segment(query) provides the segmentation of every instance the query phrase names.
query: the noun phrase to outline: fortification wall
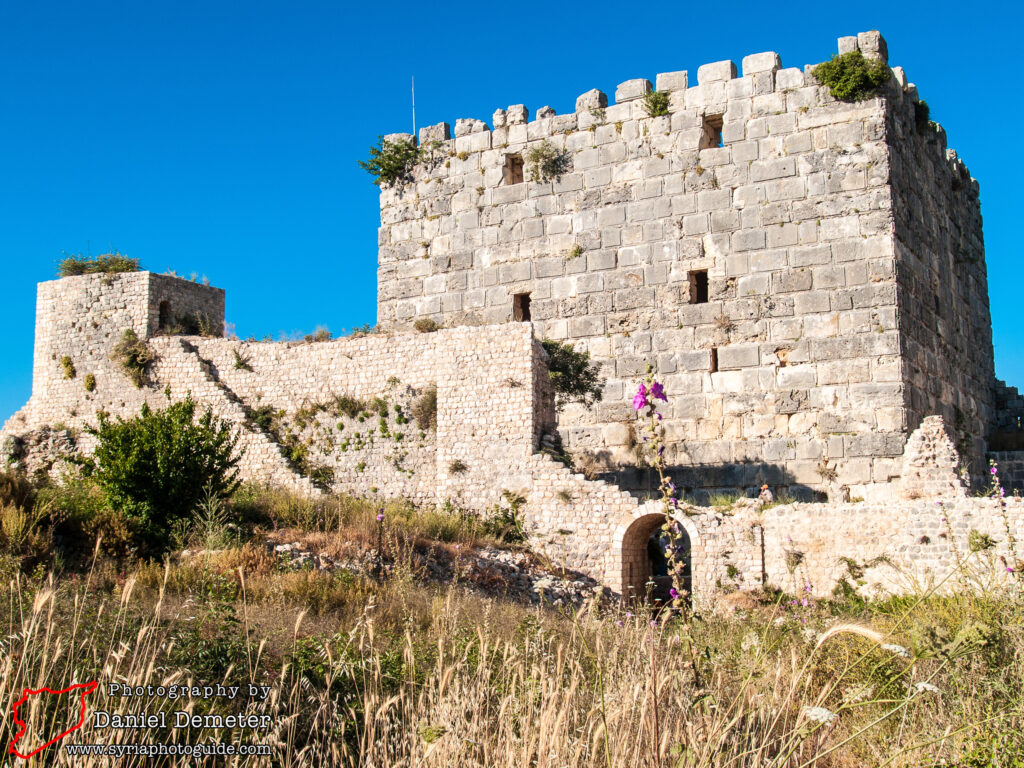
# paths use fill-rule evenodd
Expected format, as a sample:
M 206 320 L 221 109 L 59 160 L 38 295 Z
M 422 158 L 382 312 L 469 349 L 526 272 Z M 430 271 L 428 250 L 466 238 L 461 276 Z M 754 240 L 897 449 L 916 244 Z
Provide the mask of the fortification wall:
M 665 419 L 669 456 L 682 485 L 693 488 L 772 486 L 824 488 L 822 471 L 861 496 L 895 476 L 907 424 L 897 321 L 885 101 L 881 98 L 850 104 L 838 102 L 803 69 L 783 68 L 776 53 L 762 53 L 744 58 L 741 77 L 730 61 L 702 66 L 693 84 L 687 72 L 659 74 L 656 87 L 670 93 L 669 116 L 647 117 L 642 97 L 652 86 L 647 80 L 630 80 L 618 87 L 614 106 L 595 90 L 581 96 L 574 114 L 552 116 L 546 108 L 530 123 L 522 106 L 497 111 L 492 131 L 480 121 L 457 121 L 454 140 L 444 124 L 421 129 L 420 141 L 441 141 L 436 162 L 417 169 L 412 186 L 381 191 L 378 321 L 395 326 L 428 316 L 448 326 L 511 321 L 517 294 L 529 294 L 529 314 L 540 336 L 572 340 L 602 362 L 608 378 L 604 402 L 591 412 L 569 407 L 559 416 L 560 431 L 570 451 L 590 454 L 608 466 L 632 465 L 629 400 L 635 380 L 651 363 L 674 398 Z M 507 182 L 507 156 L 523 156 L 546 143 L 564 153 L 570 167 L 553 181 Z M 625 471 L 616 478 L 631 487 L 644 488 L 644 475 Z M 878 33 L 864 37 L 869 55 L 880 55 Z M 696 273 L 707 270 L 706 298 Z
M 979 187 L 955 151 L 946 147 L 946 136 L 940 125 L 927 121 L 927 111 L 918 100 L 917 90 L 899 69 L 895 70 L 902 94 L 888 100 L 887 140 L 890 151 L 900 335 L 902 342 L 904 394 L 909 431 L 928 415 L 941 414 L 953 430 L 958 450 L 975 477 L 984 476 L 986 441 L 994 426 L 994 365 Z
M 110 356 L 112 348 L 126 330 L 131 329 L 141 338 L 155 337 L 159 332 L 159 309 L 164 301 L 172 317 L 194 318 L 199 314 L 208 319 L 211 330 L 220 333 L 223 327 L 225 298 L 224 290 L 146 271 L 108 275 L 83 275 L 38 283 L 37 294 L 31 413 L 23 414 L 35 423 L 56 423 L 74 416 L 66 405 L 80 402 L 86 411 L 97 397 L 85 390 L 86 377 L 94 376 L 96 391 L 111 393 L 125 389 L 126 379 Z M 120 397 L 133 402 L 135 393 L 123 392 Z M 64 358 L 68 359 L 71 369 L 65 365 Z

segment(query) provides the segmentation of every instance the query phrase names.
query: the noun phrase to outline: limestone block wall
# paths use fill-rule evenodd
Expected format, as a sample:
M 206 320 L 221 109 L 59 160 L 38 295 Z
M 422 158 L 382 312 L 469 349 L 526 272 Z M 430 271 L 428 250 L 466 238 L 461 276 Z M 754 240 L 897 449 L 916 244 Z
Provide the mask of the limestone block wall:
M 123 390 L 126 382 L 124 375 L 110 358 L 110 351 L 126 329 L 133 329 L 141 339 L 159 334 L 159 307 L 165 300 L 176 314 L 204 313 L 214 328 L 223 328 L 225 291 L 179 278 L 147 272 L 135 272 L 110 275 L 88 275 L 64 278 L 40 283 L 37 289 L 36 324 L 33 370 L 33 394 L 30 404 L 32 412 L 26 416 L 36 423 L 56 423 L 69 417 L 65 404 L 81 402 L 86 409 L 90 402 Z M 86 378 L 90 373 L 95 378 L 97 395 L 85 391 Z M 128 402 L 139 403 L 138 393 L 127 391 L 118 395 Z M 66 356 L 74 370 L 72 376 L 62 362 Z
M 888 101 L 899 90 L 895 79 L 887 96 L 851 104 L 838 102 L 803 69 L 783 67 L 776 53 L 744 57 L 741 73 L 730 61 L 657 76 L 658 89 L 670 91 L 669 115 L 649 118 L 641 97 L 652 85 L 643 79 L 619 87 L 614 105 L 597 90 L 582 95 L 572 115 L 537 114 L 532 122 L 522 105 L 495 112 L 492 129 L 480 121 L 458 121 L 452 139 L 445 124 L 422 129 L 419 140 L 440 142 L 433 161 L 416 169 L 413 185 L 382 190 L 377 312 L 381 324 L 401 326 L 428 316 L 447 326 L 509 322 L 529 293 L 528 312 L 539 336 L 571 340 L 602 362 L 608 378 L 604 402 L 591 412 L 569 407 L 559 417 L 560 432 L 571 451 L 591 454 L 611 467 L 633 465 L 627 428 L 632 388 L 651 363 L 672 395 L 665 421 L 670 459 L 683 487 L 823 487 L 822 472 L 833 470 L 854 495 L 868 495 L 897 475 L 908 423 L 898 322 L 889 144 L 886 135 Z M 514 164 L 545 145 L 563 154 L 567 170 L 547 181 L 517 180 Z M 864 36 L 869 55 L 883 55 L 877 33 Z M 643 476 L 620 470 L 618 481 L 643 488 Z
M 925 416 L 942 415 L 953 430 L 957 448 L 976 477 L 984 475 L 986 442 L 994 426 L 994 363 L 979 188 L 955 150 L 946 148 L 946 135 L 940 125 L 927 121 L 915 87 L 897 68 L 896 77 L 902 87 L 889 98 L 886 132 L 890 159 L 899 318 L 907 428 L 912 431 Z

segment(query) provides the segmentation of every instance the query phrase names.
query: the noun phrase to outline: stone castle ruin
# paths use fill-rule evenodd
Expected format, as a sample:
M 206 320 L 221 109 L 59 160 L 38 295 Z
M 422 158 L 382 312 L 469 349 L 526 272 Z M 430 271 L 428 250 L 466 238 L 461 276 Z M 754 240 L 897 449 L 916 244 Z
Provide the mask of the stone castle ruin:
M 658 502 L 645 501 L 652 474 L 638 457 L 632 395 L 649 365 L 669 393 L 663 422 L 670 473 L 695 502 L 725 489 L 754 495 L 765 484 L 781 497 L 829 503 L 738 504 L 731 509 L 689 506 L 678 518 L 688 538 L 694 600 L 767 583 L 829 591 L 858 562 L 863 583 L 898 591 L 901 578 L 943 579 L 955 565 L 954 547 L 976 530 L 996 543 L 990 554 L 1017 565 L 1013 540 L 1024 537 L 1023 503 L 968 496 L 967 483 L 982 487 L 990 455 L 998 460 L 1005 487 L 1024 488 L 1024 398 L 995 378 L 978 187 L 898 66 L 877 97 L 841 102 L 806 69 L 783 68 L 777 53 L 703 65 L 695 73 L 675 72 L 621 83 L 613 101 L 596 89 L 580 95 L 572 115 L 514 106 L 494 113 L 491 127 L 476 119 L 422 128 L 417 139 L 424 158 L 403 182 L 381 188 L 377 332 L 328 341 L 270 343 L 223 338 L 224 291 L 150 272 L 70 277 L 39 284 L 32 398 L 2 429 L 8 461 L 57 472 L 61 451 L 91 449 L 82 428 L 99 410 L 124 416 L 189 395 L 239 428 L 245 477 L 317 493 L 323 489 L 457 506 L 483 514 L 500 504 L 516 506 L 538 551 L 624 595 L 639 593 L 653 574 L 648 542 L 666 518 Z M 541 338 L 569 342 L 598 362 L 606 378 L 601 403 L 556 409 Z M 111 350 L 130 328 L 155 355 L 138 389 L 111 358 Z M 839 39 L 839 49 L 887 63 L 886 43 L 876 31 Z M 584 475 L 540 450 L 561 444 Z M 384 143 L 416 141 L 409 134 L 391 134 Z M 652 90 L 665 95 L 652 117 Z M 430 320 L 441 330 L 420 334 Z

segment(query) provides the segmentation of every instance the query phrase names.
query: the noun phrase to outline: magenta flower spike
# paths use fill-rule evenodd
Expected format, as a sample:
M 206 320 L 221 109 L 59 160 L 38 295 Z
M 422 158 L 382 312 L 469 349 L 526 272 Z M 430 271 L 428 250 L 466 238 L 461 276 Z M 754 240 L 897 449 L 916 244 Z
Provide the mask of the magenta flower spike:
M 632 401 L 633 405 L 635 411 L 639 411 L 648 405 L 647 394 L 647 390 L 644 384 L 641 383 L 637 392 Z
M 653 382 L 650 391 L 650 395 L 652 399 L 658 399 L 667 402 L 667 397 L 665 394 L 663 386 L 660 382 Z

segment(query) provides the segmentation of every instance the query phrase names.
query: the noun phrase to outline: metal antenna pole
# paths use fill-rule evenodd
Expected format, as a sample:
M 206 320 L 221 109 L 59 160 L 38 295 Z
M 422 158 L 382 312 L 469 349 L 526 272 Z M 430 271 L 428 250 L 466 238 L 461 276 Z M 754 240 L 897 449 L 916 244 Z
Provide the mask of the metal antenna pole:
M 412 76 L 412 114 L 413 132 L 414 140 L 417 134 L 416 131 L 415 102 L 415 83 L 414 76 Z

